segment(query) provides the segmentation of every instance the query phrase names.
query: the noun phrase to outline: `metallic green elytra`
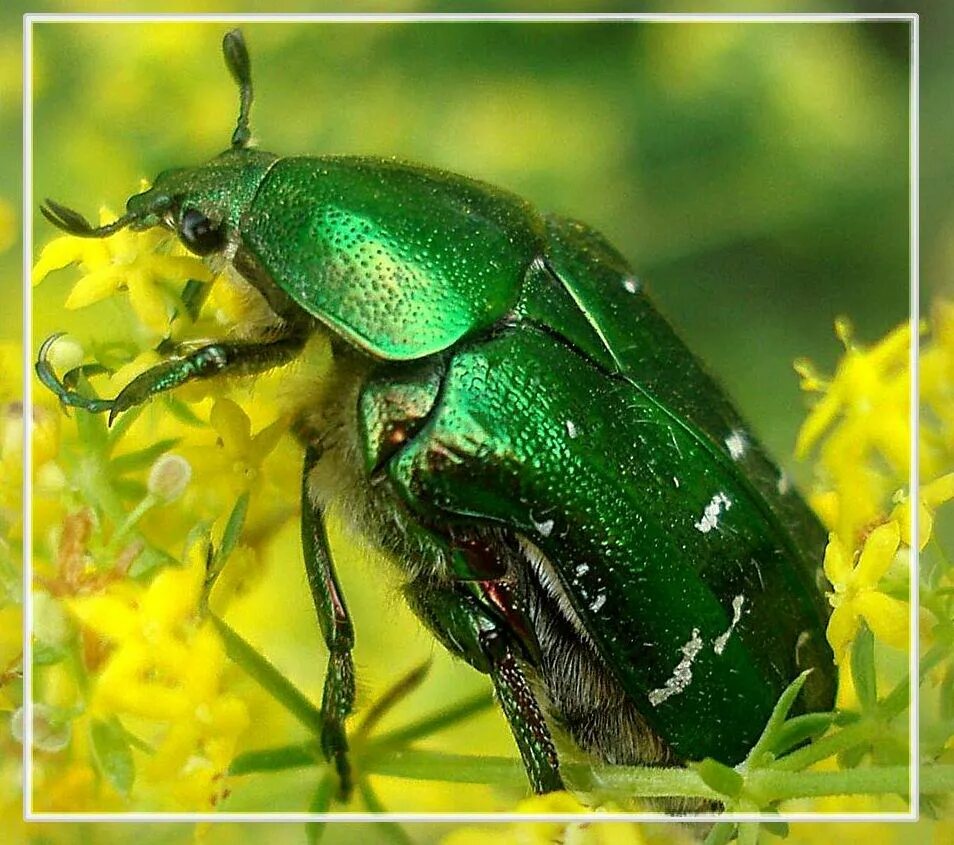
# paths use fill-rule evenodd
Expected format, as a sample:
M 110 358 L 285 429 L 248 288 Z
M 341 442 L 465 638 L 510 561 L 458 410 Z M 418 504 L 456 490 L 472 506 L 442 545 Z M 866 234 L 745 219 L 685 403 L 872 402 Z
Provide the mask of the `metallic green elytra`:
M 353 629 L 328 550 L 323 515 L 330 501 L 346 501 L 350 520 L 402 567 L 409 605 L 449 650 L 490 676 L 536 791 L 562 787 L 552 730 L 605 762 L 675 764 L 708 756 L 737 765 L 754 745 L 779 695 L 802 671 L 812 668 L 798 705 L 808 712 L 832 707 L 836 672 L 825 635 L 828 610 L 818 582 L 824 531 L 710 377 L 655 310 L 624 258 L 588 226 L 540 212 L 504 190 L 456 174 L 391 160 L 342 156 L 286 158 L 249 148 L 250 64 L 238 30 L 225 36 L 226 61 L 240 87 L 242 108 L 231 148 L 203 166 L 162 172 L 149 190 L 129 198 L 124 216 L 96 229 L 67 207 L 49 201 L 42 211 L 56 225 L 79 236 L 104 237 L 123 227 L 168 227 L 194 252 L 231 267 L 263 294 L 279 325 L 258 342 L 222 342 L 177 355 L 139 376 L 114 399 L 87 399 L 63 386 L 40 351 L 37 374 L 68 405 L 116 414 L 189 380 L 227 373 L 255 373 L 291 360 L 313 332 L 326 332 L 333 343 L 335 388 L 323 407 L 304 409 L 296 425 L 304 450 L 302 538 L 309 580 L 330 657 L 324 692 L 322 748 L 338 769 L 344 794 L 351 787 L 344 723 L 354 700 Z

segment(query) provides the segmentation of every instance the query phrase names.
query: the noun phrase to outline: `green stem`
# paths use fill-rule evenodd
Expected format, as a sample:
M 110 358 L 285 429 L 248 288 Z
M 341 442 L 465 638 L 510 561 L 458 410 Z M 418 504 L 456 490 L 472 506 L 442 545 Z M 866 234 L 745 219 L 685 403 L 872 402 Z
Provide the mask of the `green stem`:
M 767 769 L 752 772 L 749 781 L 753 789 L 773 800 L 800 797 L 865 794 L 906 794 L 909 786 L 909 769 L 905 766 L 890 766 L 852 769 L 832 772 L 789 772 Z M 924 794 L 944 793 L 954 791 L 954 765 L 936 765 L 922 770 L 920 781 L 920 791 Z
M 81 491 L 84 500 L 97 506 L 102 510 L 113 524 L 118 525 L 122 523 L 126 516 L 125 509 L 119 497 L 113 489 L 108 480 L 108 475 L 105 462 L 100 455 L 92 449 L 78 461 L 76 476 L 77 484 Z
M 129 512 L 113 534 L 106 548 L 107 553 L 112 553 L 116 551 L 124 538 L 136 525 L 142 517 L 158 503 L 158 498 L 154 495 L 149 493 L 139 502 L 133 510 Z

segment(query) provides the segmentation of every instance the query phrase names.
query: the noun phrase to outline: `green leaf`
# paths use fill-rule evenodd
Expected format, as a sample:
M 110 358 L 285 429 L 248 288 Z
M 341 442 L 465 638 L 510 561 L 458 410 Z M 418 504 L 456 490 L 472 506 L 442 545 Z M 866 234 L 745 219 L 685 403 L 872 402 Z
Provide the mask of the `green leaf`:
M 229 769 L 230 775 L 242 775 L 267 771 L 277 771 L 317 765 L 323 762 L 319 745 L 315 740 L 310 742 L 249 751 L 238 755 L 232 762 Z
M 845 769 L 852 769 L 858 766 L 871 747 L 867 744 L 862 744 L 844 750 L 838 753 L 837 760 L 840 768 Z
M 327 767 L 309 804 L 308 811 L 312 813 L 325 813 L 329 810 L 334 794 L 336 783 L 336 778 L 331 769 Z M 305 826 L 306 837 L 309 845 L 318 845 L 325 830 L 325 822 L 308 822 Z
M 222 541 L 214 556 L 213 570 L 218 572 L 225 563 L 237 544 L 244 525 L 250 498 L 250 491 L 244 491 L 236 502 L 231 512 L 224 530 Z
M 133 783 L 135 774 L 134 763 L 126 733 L 117 720 L 114 718 L 108 721 L 93 720 L 90 726 L 90 738 L 95 762 L 103 777 L 119 792 L 124 795 L 128 795 Z
M 413 841 L 398 823 L 379 822 L 375 825 L 380 832 L 382 841 L 393 843 L 393 845 L 413 845 Z M 376 814 L 387 812 L 387 808 L 382 803 L 369 782 L 365 777 L 358 780 L 358 790 L 369 812 Z
M 740 823 L 738 827 L 737 845 L 757 845 L 758 840 L 759 824 L 750 822 L 748 823 Z
M 129 568 L 129 576 L 137 579 L 150 574 L 157 568 L 168 566 L 179 566 L 180 562 L 176 558 L 164 551 L 147 545 L 140 553 Z
M 692 768 L 696 770 L 706 785 L 723 795 L 736 799 L 741 793 L 744 782 L 743 777 L 733 769 L 711 758 L 706 758 L 699 763 L 691 764 Z
M 128 501 L 138 502 L 144 498 L 148 492 L 147 486 L 143 483 L 133 478 L 120 478 L 112 480 L 112 486 L 114 490 L 119 496 Z
M 168 438 L 156 442 L 147 447 L 140 450 L 123 455 L 113 459 L 110 464 L 110 469 L 113 474 L 123 474 L 143 469 L 152 465 L 156 459 L 179 443 L 182 438 Z
M 714 825 L 705 838 L 703 845 L 726 845 L 732 838 L 735 832 L 737 825 L 733 822 L 721 822 Z
M 194 413 L 188 405 L 180 400 L 168 396 L 164 398 L 166 406 L 172 416 L 185 424 L 197 427 L 203 427 L 207 424 Z
M 387 689 L 371 706 L 355 729 L 353 735 L 354 741 L 361 741 L 373 730 L 383 717 L 399 703 L 413 693 L 424 682 L 432 661 L 428 658 L 412 668 Z
M 320 734 L 323 725 L 320 710 L 300 691 L 271 663 L 219 617 L 210 612 L 209 616 L 223 640 L 228 656 L 267 691 L 274 699 L 284 707 L 315 735 Z
M 850 661 L 852 677 L 862 713 L 871 713 L 877 705 L 877 694 L 874 657 L 874 636 L 863 619 L 853 644 Z
M 770 750 L 777 757 L 809 740 L 821 735 L 834 723 L 836 713 L 830 712 L 804 714 L 786 721 L 781 727 L 776 735 L 775 740 Z
M 68 655 L 68 651 L 60 647 L 39 641 L 34 643 L 32 651 L 32 659 L 34 667 L 53 665 L 60 662 Z
M 777 837 L 782 838 L 787 838 L 789 831 L 789 827 L 788 823 L 782 821 L 770 822 L 762 822 L 763 828 L 768 832 Z
M 372 753 L 384 749 L 406 745 L 415 740 L 441 731 L 480 712 L 491 708 L 494 704 L 493 696 L 487 692 L 480 692 L 446 709 L 442 709 L 408 725 L 401 727 L 375 738 L 369 743 L 368 752 Z
M 807 678 L 809 669 L 799 675 L 786 689 L 779 698 L 767 722 L 762 734 L 748 755 L 747 762 L 753 765 L 759 765 L 759 759 L 761 755 L 776 744 L 778 735 L 783 726 L 792 707 Z

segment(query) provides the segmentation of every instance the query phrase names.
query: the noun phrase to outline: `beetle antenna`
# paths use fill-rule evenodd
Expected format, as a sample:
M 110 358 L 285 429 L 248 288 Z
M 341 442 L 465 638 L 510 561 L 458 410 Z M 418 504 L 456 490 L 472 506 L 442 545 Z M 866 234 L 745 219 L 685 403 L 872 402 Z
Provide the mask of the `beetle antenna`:
M 250 110 L 253 98 L 250 58 L 244 38 L 240 29 L 234 29 L 225 34 L 223 41 L 223 52 L 226 63 L 240 91 L 240 110 L 236 128 L 233 134 L 231 143 L 233 148 L 240 149 L 248 146 L 251 136 L 249 125 Z
M 78 237 L 93 238 L 103 238 L 111 235 L 128 225 L 135 219 L 135 215 L 128 212 L 110 223 L 96 227 L 92 226 L 81 214 L 48 198 L 40 206 L 40 211 L 47 220 L 58 228 Z

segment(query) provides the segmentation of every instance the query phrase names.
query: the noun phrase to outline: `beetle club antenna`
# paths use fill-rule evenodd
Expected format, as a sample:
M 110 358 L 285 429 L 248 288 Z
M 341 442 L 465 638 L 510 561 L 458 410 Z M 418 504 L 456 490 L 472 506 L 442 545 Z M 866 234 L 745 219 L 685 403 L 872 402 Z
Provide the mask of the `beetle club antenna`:
M 223 38 L 223 53 L 227 65 L 240 90 L 240 110 L 236 128 L 233 134 L 231 143 L 233 148 L 238 149 L 248 146 L 251 135 L 249 127 L 249 118 L 253 95 L 250 60 L 249 54 L 241 29 L 235 29 L 228 32 Z
M 128 225 L 135 219 L 135 215 L 128 212 L 110 223 L 96 227 L 93 226 L 79 213 L 48 198 L 41 204 L 40 210 L 44 217 L 56 227 L 78 237 L 99 238 L 105 238 Z

